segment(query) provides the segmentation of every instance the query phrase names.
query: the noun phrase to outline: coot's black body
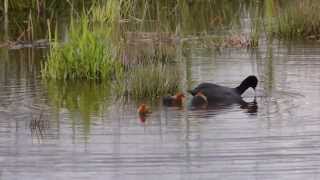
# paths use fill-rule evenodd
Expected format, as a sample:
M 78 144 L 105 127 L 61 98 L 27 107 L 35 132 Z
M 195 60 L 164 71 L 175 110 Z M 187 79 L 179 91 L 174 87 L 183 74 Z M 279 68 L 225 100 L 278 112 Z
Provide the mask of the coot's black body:
M 210 83 L 202 83 L 195 88 L 189 92 L 194 96 L 199 92 L 202 92 L 206 97 L 209 105 L 212 104 L 235 104 L 233 103 L 245 104 L 246 102 L 242 100 L 241 94 L 242 94 L 250 87 L 254 89 L 256 88 L 258 81 L 256 77 L 254 76 L 248 76 L 239 86 L 235 88 L 231 88 Z

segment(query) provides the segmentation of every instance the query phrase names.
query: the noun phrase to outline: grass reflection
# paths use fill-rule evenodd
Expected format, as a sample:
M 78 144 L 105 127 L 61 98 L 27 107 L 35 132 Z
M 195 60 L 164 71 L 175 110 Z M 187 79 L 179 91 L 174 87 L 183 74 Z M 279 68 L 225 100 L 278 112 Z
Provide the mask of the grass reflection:
M 92 114 L 96 116 L 103 113 L 103 111 L 106 107 L 110 101 L 110 88 L 109 84 L 92 81 L 84 81 L 86 82 L 78 81 L 68 81 L 68 83 L 60 81 L 46 81 L 47 86 L 48 98 L 49 103 L 60 113 L 62 109 L 66 109 L 70 112 L 73 123 L 71 124 L 78 123 L 73 121 L 77 120 L 81 120 L 81 123 L 83 126 L 85 134 L 88 134 L 90 130 L 91 118 Z

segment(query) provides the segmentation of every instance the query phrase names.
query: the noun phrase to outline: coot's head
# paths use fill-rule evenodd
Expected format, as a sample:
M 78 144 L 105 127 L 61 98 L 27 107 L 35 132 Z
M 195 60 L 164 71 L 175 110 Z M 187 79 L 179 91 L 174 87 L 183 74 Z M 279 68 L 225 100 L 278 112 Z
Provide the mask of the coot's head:
M 242 82 L 237 88 L 236 86 L 236 89 L 240 95 L 244 93 L 244 91 L 245 91 L 249 88 L 251 87 L 252 89 L 253 87 L 254 91 L 258 83 L 258 80 L 256 76 L 250 75 L 252 76 L 248 76 L 246 79 L 245 78 Z

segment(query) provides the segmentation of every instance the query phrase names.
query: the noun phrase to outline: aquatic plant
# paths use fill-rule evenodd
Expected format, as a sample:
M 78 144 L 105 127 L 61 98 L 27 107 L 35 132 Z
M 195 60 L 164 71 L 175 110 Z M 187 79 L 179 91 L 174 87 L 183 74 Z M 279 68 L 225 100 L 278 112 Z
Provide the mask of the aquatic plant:
M 252 1 L 251 3 L 253 11 L 254 11 L 252 17 L 251 16 L 251 21 L 252 27 L 251 25 L 250 42 L 250 46 L 253 47 L 258 47 L 259 43 L 259 41 L 261 34 L 261 28 L 262 22 L 261 11 L 262 13 L 261 6 L 261 2 L 259 1 Z
M 4 1 L 4 6 L 8 6 L 9 12 L 11 11 L 18 12 L 25 12 L 29 13 L 31 11 L 36 12 L 39 14 L 49 13 L 49 14 L 66 12 L 66 8 L 81 9 L 88 7 L 89 7 L 97 1 L 95 0 L 82 1 L 74 0 L 52 0 L 48 1 L 44 0 L 27 0 L 29 1 L 23 0 L 9 0 Z
M 134 99 L 145 98 L 149 98 L 154 99 L 160 96 L 167 94 L 173 94 L 178 91 L 180 87 L 181 77 L 181 73 L 179 72 L 179 68 L 175 65 L 151 64 L 146 65 L 139 65 L 130 69 L 126 73 L 126 78 L 119 81 L 115 86 L 115 90 L 118 94 L 118 96 L 127 95 Z
M 300 1 L 294 0 L 296 1 L 291 1 L 286 3 L 283 7 L 278 8 L 279 10 L 278 15 L 275 19 L 275 24 L 272 32 L 280 38 L 289 39 L 301 39 L 306 38 L 315 39 L 319 39 L 320 33 L 320 17 L 319 13 L 320 9 L 320 2 L 316 0 L 310 0 Z
M 87 16 L 82 16 L 78 22 L 72 21 L 68 33 L 68 41 L 62 45 L 58 44 L 57 38 L 53 41 L 48 58 L 48 61 L 43 65 L 42 72 L 43 77 L 51 79 L 61 79 L 65 80 L 70 79 L 114 79 L 117 73 L 122 73 L 122 66 L 116 58 L 116 50 L 112 47 L 110 42 L 108 42 L 107 33 L 104 38 L 102 34 L 92 30 Z

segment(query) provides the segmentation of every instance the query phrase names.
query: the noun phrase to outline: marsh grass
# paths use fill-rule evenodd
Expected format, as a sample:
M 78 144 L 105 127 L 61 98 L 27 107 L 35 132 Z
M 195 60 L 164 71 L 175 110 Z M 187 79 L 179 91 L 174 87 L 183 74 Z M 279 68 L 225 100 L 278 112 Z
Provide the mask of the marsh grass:
M 6 17 L 8 21 L 8 25 L 10 30 L 8 34 L 10 41 L 28 43 L 33 40 L 40 40 L 47 39 L 48 35 L 46 21 L 49 20 L 52 22 L 59 22 L 59 27 L 67 26 L 70 15 L 74 12 L 79 11 L 86 10 L 93 6 L 98 0 L 88 0 L 84 1 L 74 0 L 14 0 L 2 0 L 0 4 L 0 17 L 7 12 Z M 54 26 L 57 23 L 53 23 Z
M 252 7 L 251 6 L 253 13 L 251 19 L 251 24 L 250 43 L 250 47 L 258 47 L 259 44 L 259 40 L 261 36 L 262 32 L 262 27 L 261 27 L 263 23 L 262 18 L 262 3 L 259 1 L 251 1 L 251 3 L 250 3 Z
M 50 52 L 48 56 L 48 61 L 43 65 L 42 72 L 43 77 L 50 79 L 64 80 L 71 79 L 73 80 L 78 79 L 114 79 L 118 73 L 122 73 L 122 65 L 116 59 L 117 54 L 116 49 L 112 48 L 111 43 L 98 32 L 93 30 L 87 15 L 80 18 L 80 22 L 76 22 L 72 21 L 70 27 L 68 35 L 69 40 L 62 45 L 58 44 L 58 39 L 53 40 L 53 43 L 50 49 Z
M 123 63 L 128 66 L 139 64 L 155 64 L 160 63 L 165 64 L 174 62 L 176 59 L 176 46 L 173 35 L 170 33 L 145 32 L 137 32 L 135 33 L 127 33 L 125 42 L 122 51 L 121 50 Z
M 276 24 L 273 29 L 273 33 L 278 37 L 284 39 L 300 39 L 311 38 L 320 39 L 320 13 L 319 15 L 320 7 L 320 2 L 316 0 L 310 0 L 300 1 L 294 0 L 296 1 L 291 1 L 284 6 L 283 8 L 279 8 L 279 14 L 275 20 Z
M 31 11 L 38 14 L 47 14 L 49 15 L 61 13 L 67 13 L 66 9 L 70 10 L 71 8 L 76 9 L 81 9 L 92 6 L 92 5 L 98 1 L 94 0 L 81 1 L 75 0 L 52 0 L 48 1 L 44 0 L 10 0 L 4 2 L 8 2 L 7 5 L 9 10 L 9 14 L 11 11 L 14 18 L 14 13 L 21 12 L 27 12 L 29 13 Z M 38 17 L 41 18 L 43 17 Z
M 139 65 L 130 69 L 126 72 L 126 78 L 118 82 L 115 87 L 116 87 L 115 91 L 119 97 L 124 95 L 124 94 L 131 98 L 136 99 L 147 98 L 151 99 L 155 99 L 162 95 L 169 94 L 174 94 L 179 90 L 180 86 L 181 78 L 181 74 L 177 65 L 150 64 L 146 65 Z

